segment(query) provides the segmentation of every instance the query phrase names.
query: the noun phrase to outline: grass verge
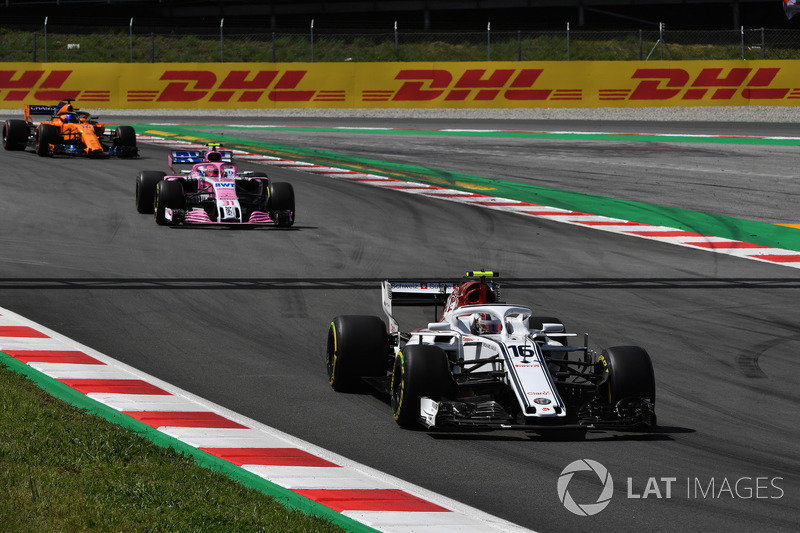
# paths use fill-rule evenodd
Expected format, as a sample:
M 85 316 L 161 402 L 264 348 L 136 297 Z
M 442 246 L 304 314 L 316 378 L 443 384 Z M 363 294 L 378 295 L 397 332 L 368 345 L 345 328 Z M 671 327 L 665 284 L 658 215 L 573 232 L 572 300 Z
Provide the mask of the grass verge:
M 44 531 L 97 532 L 117 531 L 224 532 L 340 532 L 344 530 L 326 520 L 287 509 L 262 492 L 245 486 L 220 473 L 199 466 L 192 457 L 155 445 L 145 438 L 57 399 L 41 389 L 32 381 L 8 368 L 0 361 L 0 517 L 4 517 L 1 529 L 7 533 Z

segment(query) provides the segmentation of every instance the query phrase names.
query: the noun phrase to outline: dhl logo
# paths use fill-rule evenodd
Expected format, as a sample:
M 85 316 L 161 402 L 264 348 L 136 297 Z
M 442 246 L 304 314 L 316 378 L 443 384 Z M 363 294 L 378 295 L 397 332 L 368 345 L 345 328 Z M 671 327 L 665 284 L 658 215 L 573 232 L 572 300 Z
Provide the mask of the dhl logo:
M 782 99 L 791 93 L 795 99 L 794 91 L 788 88 L 774 88 L 770 86 L 781 69 L 777 68 L 731 68 L 727 70 L 720 68 L 704 68 L 693 80 L 690 73 L 683 69 L 672 68 L 668 69 L 637 69 L 631 77 L 635 80 L 641 80 L 633 90 L 617 89 L 599 89 L 599 100 L 649 100 L 662 101 L 678 98 L 686 101 L 707 99 L 716 100 L 730 100 L 737 94 L 746 99 Z
M 445 102 L 466 100 L 483 101 L 501 99 L 509 101 L 574 100 L 584 100 L 583 89 L 553 89 L 534 87 L 545 69 L 499 69 L 492 71 L 476 69 L 466 71 L 456 80 L 449 70 L 401 70 L 394 79 L 405 80 L 399 90 L 393 91 L 368 90 L 364 92 L 364 101 L 428 101 L 442 98 Z M 746 99 L 778 99 L 798 97 L 798 91 L 787 88 L 773 88 L 771 85 L 781 68 L 732 68 L 725 71 L 721 68 L 705 68 L 693 79 L 689 71 L 674 68 L 664 69 L 639 69 L 635 70 L 630 79 L 639 81 L 633 89 L 598 89 L 598 100 L 664 101 L 677 98 L 683 100 L 730 100 L 740 91 L 740 96 Z
M 456 63 L 440 69 L 398 68 L 392 65 L 346 65 L 324 64 L 305 69 L 240 69 L 219 66 L 206 70 L 183 70 L 141 65 L 116 65 L 107 73 L 78 65 L 72 70 L 21 69 L 0 71 L 0 100 L 8 102 L 50 102 L 70 98 L 83 102 L 112 102 L 123 107 L 169 104 L 200 105 L 207 107 L 256 107 L 260 104 L 278 105 L 311 104 L 323 107 L 325 102 L 375 106 L 382 101 L 388 108 L 427 102 L 437 104 L 482 107 L 542 102 L 573 101 L 579 106 L 608 105 L 612 101 L 637 103 L 650 102 L 656 105 L 689 105 L 693 102 L 711 102 L 794 99 L 800 98 L 800 89 L 785 87 L 786 83 L 775 83 L 782 69 L 778 66 L 711 68 L 641 68 L 637 65 L 608 62 L 609 66 L 600 75 L 561 62 L 550 68 L 461 68 Z M 347 79 L 345 87 L 331 88 L 332 80 Z M 346 76 L 330 76 L 348 68 Z M 116 91 L 104 87 L 127 87 Z M 87 78 L 94 87 L 85 87 Z
M 135 89 L 127 90 L 126 102 L 198 102 L 225 103 L 233 101 L 246 103 L 257 102 L 265 95 L 269 101 L 280 102 L 345 101 L 345 90 L 300 90 L 296 88 L 308 72 L 304 70 L 288 70 L 230 71 L 220 80 L 215 72 L 203 70 L 165 70 L 158 79 L 167 84 L 161 89 Z M 74 71 L 70 70 L 46 72 L 42 71 L 26 70 L 19 73 L 15 71 L 0 71 L 0 94 L 4 101 L 21 102 L 27 100 L 49 101 L 70 98 L 85 101 L 110 101 L 111 91 L 79 90 L 65 88 L 64 84 Z
M 167 70 L 159 79 L 168 82 L 166 88 L 159 92 L 154 92 L 154 101 L 163 102 L 192 102 L 204 100 L 211 102 L 230 102 L 238 93 L 237 102 L 257 102 L 266 94 L 268 100 L 275 102 L 307 102 L 319 99 L 329 101 L 345 101 L 345 90 L 299 90 L 297 87 L 306 74 L 307 70 L 288 70 L 283 72 L 275 70 L 245 71 L 231 70 L 219 83 L 216 73 L 209 71 L 193 71 Z M 135 92 L 129 98 L 139 97 L 137 101 L 144 101 Z

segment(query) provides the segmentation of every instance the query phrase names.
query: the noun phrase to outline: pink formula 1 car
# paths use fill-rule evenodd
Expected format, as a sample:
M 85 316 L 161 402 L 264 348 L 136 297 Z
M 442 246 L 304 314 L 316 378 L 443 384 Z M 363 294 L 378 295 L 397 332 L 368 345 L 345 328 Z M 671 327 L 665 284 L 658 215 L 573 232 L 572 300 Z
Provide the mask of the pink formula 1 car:
M 293 187 L 288 183 L 272 182 L 265 173 L 240 171 L 232 161 L 231 152 L 211 143 L 205 151 L 170 151 L 169 165 L 173 175 L 158 171 L 141 171 L 136 180 L 136 208 L 139 213 L 154 213 L 156 222 L 160 225 L 220 224 L 225 225 L 266 225 L 282 227 L 293 226 L 295 215 L 295 204 Z M 178 172 L 175 167 L 179 164 L 192 164 L 191 169 Z

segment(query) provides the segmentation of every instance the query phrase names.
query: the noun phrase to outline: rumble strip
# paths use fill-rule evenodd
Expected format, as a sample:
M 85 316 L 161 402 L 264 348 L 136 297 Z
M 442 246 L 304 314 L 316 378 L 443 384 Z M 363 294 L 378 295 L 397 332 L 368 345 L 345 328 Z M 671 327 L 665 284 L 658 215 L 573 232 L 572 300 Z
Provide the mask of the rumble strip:
M 133 419 L 123 425 L 136 428 L 139 422 L 158 431 L 156 438 L 140 431 L 146 438 L 189 452 L 202 464 L 209 464 L 235 478 L 247 478 L 261 490 L 290 507 L 327 518 L 347 530 L 407 533 L 423 531 L 474 533 L 497 531 L 528 531 L 518 526 L 419 487 L 372 469 L 214 404 L 124 364 L 5 309 L 0 308 L 0 353 L 0 361 L 9 362 L 7 366 L 26 365 L 25 374 L 35 371 L 37 382 L 52 394 L 65 385 L 94 402 L 105 405 L 90 409 L 119 424 L 119 413 Z M 253 475 L 259 478 L 260 484 L 252 482 Z

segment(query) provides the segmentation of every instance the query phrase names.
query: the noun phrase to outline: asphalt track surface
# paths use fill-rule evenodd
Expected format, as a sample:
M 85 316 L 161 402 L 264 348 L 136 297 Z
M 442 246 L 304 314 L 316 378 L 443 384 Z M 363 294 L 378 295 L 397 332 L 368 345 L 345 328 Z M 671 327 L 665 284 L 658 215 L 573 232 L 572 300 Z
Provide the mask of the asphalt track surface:
M 0 305 L 199 396 L 362 463 L 538 531 L 654 530 L 796 531 L 800 522 L 798 379 L 800 279 L 794 269 L 340 181 L 289 170 L 270 169 L 273 180 L 292 182 L 297 196 L 297 223 L 291 230 L 166 229 L 133 209 L 134 178 L 139 169 L 166 169 L 166 149 L 142 145 L 142 157 L 132 160 L 42 159 L 30 152 L 0 152 Z M 337 314 L 380 314 L 379 280 L 453 278 L 475 268 L 497 269 L 505 281 L 503 299 L 533 307 L 536 314 L 560 317 L 573 333 L 589 332 L 592 349 L 628 344 L 645 346 L 655 363 L 660 431 L 649 435 L 591 431 L 581 440 L 557 440 L 514 432 L 455 434 L 400 430 L 380 397 L 334 393 L 325 380 L 324 345 L 328 323 Z M 374 157 L 501 178 L 546 180 L 607 195 L 672 205 L 773 222 L 797 222 L 796 147 L 771 146 L 764 152 L 735 144 L 545 142 L 505 143 L 497 139 L 241 131 L 237 135 Z M 559 500 L 556 485 L 563 468 L 581 458 L 603 463 L 615 481 L 613 499 L 601 513 L 585 518 L 570 513 Z M 503 128 L 547 130 L 658 131 L 679 126 L 682 133 L 775 134 L 785 125 L 562 123 L 503 123 Z M 575 502 L 593 503 L 602 490 L 597 476 L 585 471 L 574 476 L 568 489 Z M 404 313 L 402 324 L 411 329 L 433 319 L 429 310 Z M 383 126 L 441 128 L 454 123 L 389 124 Z M 259 119 L 260 124 L 299 124 L 297 119 Z M 464 121 L 457 127 L 488 128 L 499 125 Z M 348 120 L 306 121 L 311 125 L 348 124 Z M 594 185 L 584 176 L 588 170 L 604 177 Z

